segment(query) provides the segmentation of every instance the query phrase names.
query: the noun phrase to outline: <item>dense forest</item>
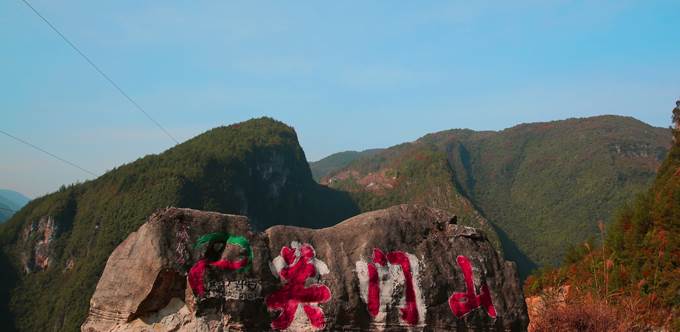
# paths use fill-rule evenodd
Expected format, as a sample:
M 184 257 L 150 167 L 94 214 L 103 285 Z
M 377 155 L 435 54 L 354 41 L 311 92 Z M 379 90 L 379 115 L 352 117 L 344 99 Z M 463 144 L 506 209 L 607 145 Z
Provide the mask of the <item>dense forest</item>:
M 545 269 L 526 280 L 525 289 L 528 296 L 538 295 L 549 298 L 554 290 L 569 288 L 568 294 L 559 301 L 550 301 L 539 316 L 552 318 L 539 320 L 536 324 L 539 330 L 572 329 L 581 327 L 595 329 L 601 324 L 610 324 L 611 330 L 649 330 L 662 327 L 676 331 L 680 330 L 680 320 L 677 315 L 680 307 L 680 226 L 680 100 L 673 112 L 673 146 L 660 168 L 657 176 L 650 188 L 631 202 L 622 206 L 611 225 L 600 224 L 599 237 L 571 247 L 562 267 Z
M 448 207 L 465 217 L 487 219 L 502 241 L 506 257 L 518 263 L 521 275 L 526 276 L 536 267 L 559 264 L 570 244 L 582 242 L 597 232 L 597 220 L 611 223 L 613 211 L 650 185 L 670 145 L 671 134 L 668 129 L 653 127 L 632 118 L 615 116 L 596 117 L 519 125 L 499 132 L 455 129 L 429 134 L 416 141 L 402 144 L 353 160 L 346 166 L 333 171 L 321 181 L 334 188 L 350 192 L 363 212 L 401 202 L 424 202 L 441 207 Z

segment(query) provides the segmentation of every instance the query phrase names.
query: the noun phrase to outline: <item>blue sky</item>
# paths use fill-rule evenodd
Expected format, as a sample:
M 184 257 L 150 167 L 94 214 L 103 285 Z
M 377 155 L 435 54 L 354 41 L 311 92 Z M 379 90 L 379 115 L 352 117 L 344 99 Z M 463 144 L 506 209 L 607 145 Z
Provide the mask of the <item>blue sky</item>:
M 57 1 L 33 0 L 32 4 L 76 44 L 181 142 L 213 127 L 267 115 L 294 126 L 309 160 L 316 160 L 334 152 L 388 146 L 416 139 L 429 132 L 453 128 L 496 130 L 522 123 L 606 114 L 629 115 L 656 126 L 668 126 L 675 99 L 680 97 L 680 1 L 573 1 L 424 2 L 302 2 L 148 1 Z M 112 88 L 19 0 L 0 1 L 0 128 L 100 174 L 116 166 L 171 147 L 174 143 Z M 56 190 L 60 185 L 87 179 L 91 176 L 0 135 L 0 188 L 13 189 L 34 197 Z

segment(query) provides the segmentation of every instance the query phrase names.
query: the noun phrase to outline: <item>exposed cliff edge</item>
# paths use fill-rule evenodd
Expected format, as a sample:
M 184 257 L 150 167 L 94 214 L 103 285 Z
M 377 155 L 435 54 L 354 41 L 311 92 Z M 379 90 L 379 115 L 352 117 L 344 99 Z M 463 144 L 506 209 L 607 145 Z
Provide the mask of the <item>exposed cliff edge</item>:
M 90 303 L 89 315 L 82 327 L 82 331 L 200 331 L 245 330 L 403 330 L 411 327 L 417 330 L 525 330 L 528 324 L 527 311 L 514 263 L 504 261 L 481 231 L 455 224 L 455 216 L 446 211 L 415 205 L 401 205 L 362 214 L 332 227 L 317 230 L 288 226 L 275 226 L 263 232 L 254 232 L 246 217 L 187 209 L 169 208 L 158 211 L 111 253 Z

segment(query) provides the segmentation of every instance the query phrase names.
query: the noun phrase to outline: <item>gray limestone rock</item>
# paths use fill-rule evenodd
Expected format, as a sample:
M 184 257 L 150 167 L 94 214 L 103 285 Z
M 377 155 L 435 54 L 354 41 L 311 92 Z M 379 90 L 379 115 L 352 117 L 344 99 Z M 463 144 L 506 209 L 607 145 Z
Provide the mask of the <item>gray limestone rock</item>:
M 399 205 L 387 209 L 361 214 L 332 227 L 317 230 L 287 226 L 274 226 L 261 233 L 252 232 L 246 217 L 184 209 L 170 208 L 158 211 L 136 232 L 130 235 L 111 255 L 91 300 L 89 315 L 82 327 L 82 331 L 220 331 L 235 330 L 256 331 L 278 329 L 297 331 L 327 330 L 334 331 L 382 330 L 386 331 L 499 330 L 526 330 L 528 322 L 526 306 L 514 263 L 504 261 L 483 234 L 475 229 L 454 224 L 455 216 L 445 211 L 414 205 Z M 462 268 L 466 264 L 471 268 L 467 282 Z

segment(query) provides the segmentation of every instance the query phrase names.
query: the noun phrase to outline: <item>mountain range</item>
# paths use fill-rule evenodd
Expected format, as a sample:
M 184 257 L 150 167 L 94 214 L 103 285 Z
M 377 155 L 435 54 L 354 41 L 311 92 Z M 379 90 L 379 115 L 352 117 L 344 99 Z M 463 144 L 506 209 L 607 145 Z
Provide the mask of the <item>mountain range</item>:
M 358 151 L 347 151 L 335 153 L 320 160 L 315 162 L 310 162 L 310 167 L 314 180 L 319 181 L 330 173 L 342 168 L 346 166 L 353 161 L 362 157 L 367 157 L 384 150 L 382 149 L 368 149 L 370 150 Z
M 559 264 L 567 247 L 596 234 L 598 221 L 610 222 L 614 211 L 650 185 L 671 144 L 671 131 L 666 128 L 655 128 L 633 118 L 616 116 L 595 117 L 539 123 L 524 124 L 500 131 L 449 130 L 426 135 L 418 140 L 365 154 L 352 154 L 357 158 L 336 163 L 337 169 L 329 170 L 325 159 L 310 164 L 312 171 L 322 175 L 320 182 L 332 188 L 349 192 L 362 211 L 377 209 L 403 202 L 417 202 L 453 210 L 462 215 L 469 214 L 489 221 L 501 239 L 507 258 L 516 261 L 524 278 L 537 266 Z M 327 159 L 338 160 L 335 155 Z
M 527 273 L 537 265 L 558 262 L 566 246 L 592 234 L 597 219 L 606 218 L 614 207 L 630 199 L 653 180 L 656 170 L 670 143 L 670 130 L 652 127 L 634 119 L 614 116 L 521 125 L 501 131 L 450 130 L 427 135 L 416 141 L 362 153 L 346 153 L 308 164 L 292 127 L 268 118 L 256 119 L 211 130 L 157 155 L 150 155 L 112 170 L 94 180 L 65 187 L 54 193 L 34 199 L 0 227 L 0 284 L 0 295 L 10 307 L 0 307 L 0 316 L 5 326 L 14 323 L 19 330 L 73 331 L 79 328 L 87 313 L 88 304 L 107 259 L 115 247 L 158 209 L 172 206 L 246 215 L 258 231 L 277 224 L 322 228 L 360 213 L 402 203 L 418 203 L 448 210 L 457 215 L 457 223 L 483 229 L 492 242 Z M 316 175 L 321 184 L 314 181 L 312 174 Z
M 31 200 L 29 198 L 18 192 L 6 189 L 0 189 L 0 223 L 1 223 L 9 219 L 15 212 L 19 210 Z

